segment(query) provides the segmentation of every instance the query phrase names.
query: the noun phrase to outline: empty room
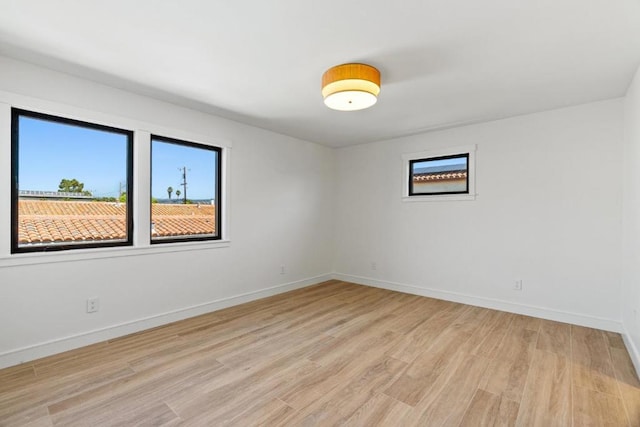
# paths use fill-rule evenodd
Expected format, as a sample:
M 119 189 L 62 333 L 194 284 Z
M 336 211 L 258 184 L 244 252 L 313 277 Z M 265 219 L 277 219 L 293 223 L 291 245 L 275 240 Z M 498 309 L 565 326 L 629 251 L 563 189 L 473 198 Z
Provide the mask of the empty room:
M 640 426 L 640 2 L 636 0 L 472 1 L 468 0 L 344 1 L 67 0 L 0 0 L 0 426 Z

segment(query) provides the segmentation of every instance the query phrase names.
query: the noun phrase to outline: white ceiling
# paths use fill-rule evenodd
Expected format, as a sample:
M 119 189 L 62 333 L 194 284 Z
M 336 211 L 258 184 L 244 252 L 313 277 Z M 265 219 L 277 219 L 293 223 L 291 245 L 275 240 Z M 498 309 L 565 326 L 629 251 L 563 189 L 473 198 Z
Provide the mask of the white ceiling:
M 368 142 L 450 126 L 506 117 L 624 95 L 640 59 L 640 0 L 365 0 L 55 0 L 0 0 L 0 54 L 20 59 L 297 137 L 335 147 Z M 366 62 L 380 69 L 383 87 L 377 104 L 370 109 L 356 112 L 337 112 L 325 108 L 320 92 L 320 77 L 328 67 L 346 62 Z

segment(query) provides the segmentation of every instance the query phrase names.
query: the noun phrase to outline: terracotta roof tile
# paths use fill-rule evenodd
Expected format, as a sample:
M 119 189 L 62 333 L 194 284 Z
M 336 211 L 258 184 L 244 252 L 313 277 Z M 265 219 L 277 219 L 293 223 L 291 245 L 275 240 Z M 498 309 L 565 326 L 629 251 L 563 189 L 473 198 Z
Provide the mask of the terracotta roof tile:
M 88 201 L 32 200 L 18 200 L 19 218 L 19 245 L 32 244 L 74 242 L 126 239 L 126 205 L 121 203 Z M 215 234 L 215 209 L 213 205 L 152 204 L 153 237 L 164 237 L 190 235 Z
M 416 182 L 434 181 L 451 180 L 464 179 L 468 176 L 466 171 L 451 171 L 449 172 L 427 173 L 413 175 L 413 181 Z

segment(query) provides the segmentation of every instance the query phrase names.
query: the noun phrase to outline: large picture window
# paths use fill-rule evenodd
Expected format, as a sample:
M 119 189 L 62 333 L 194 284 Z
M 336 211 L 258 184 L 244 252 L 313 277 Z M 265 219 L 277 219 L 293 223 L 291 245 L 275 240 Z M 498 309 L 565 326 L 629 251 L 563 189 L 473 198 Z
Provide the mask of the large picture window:
M 12 252 L 29 252 L 93 247 L 132 245 L 133 218 L 132 205 L 133 132 L 126 130 L 13 108 L 12 114 L 12 199 L 11 203 L 12 227 Z
M 151 136 L 151 243 L 158 243 L 199 240 L 221 239 L 221 148 L 155 135 Z

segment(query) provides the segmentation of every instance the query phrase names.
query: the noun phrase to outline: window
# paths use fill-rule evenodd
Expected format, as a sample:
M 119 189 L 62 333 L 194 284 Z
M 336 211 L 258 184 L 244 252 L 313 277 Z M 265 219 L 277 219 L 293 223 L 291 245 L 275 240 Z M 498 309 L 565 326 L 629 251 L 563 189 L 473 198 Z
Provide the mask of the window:
M 12 108 L 12 198 L 11 202 L 12 240 L 11 253 L 94 247 L 132 245 L 133 220 L 132 204 L 133 132 L 106 126 Z
M 221 148 L 170 138 L 152 135 L 151 140 L 151 243 L 202 240 L 221 239 Z
M 453 155 L 411 160 L 410 165 L 409 195 L 460 194 L 468 194 L 469 190 L 468 171 L 468 165 L 469 157 L 466 152 L 465 154 Z
M 0 147 L 6 150 L 6 181 L 12 180 L 6 191 L 7 202 L 0 211 L 0 217 L 7 219 L 4 227 L 0 227 L 0 239 L 6 243 L 0 249 L 0 267 L 7 263 L 12 265 L 37 264 L 52 259 L 90 259 L 228 247 L 229 232 L 227 223 L 226 178 L 231 151 L 231 142 L 180 129 L 58 105 L 45 107 L 56 109 L 60 114 L 52 115 L 29 107 L 43 104 L 38 100 L 4 95 L 0 107 L 0 133 L 6 132 L 7 138 L 0 139 Z M 55 252 L 44 257 L 42 252 Z
M 403 156 L 405 168 L 404 201 L 446 200 L 471 200 L 475 198 L 475 146 L 466 146 L 409 154 Z

